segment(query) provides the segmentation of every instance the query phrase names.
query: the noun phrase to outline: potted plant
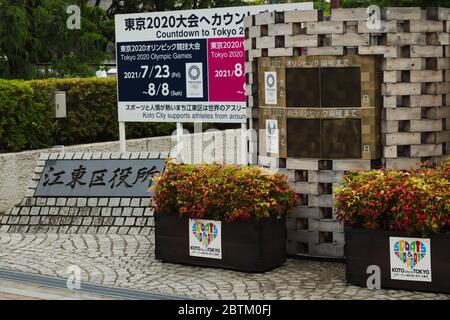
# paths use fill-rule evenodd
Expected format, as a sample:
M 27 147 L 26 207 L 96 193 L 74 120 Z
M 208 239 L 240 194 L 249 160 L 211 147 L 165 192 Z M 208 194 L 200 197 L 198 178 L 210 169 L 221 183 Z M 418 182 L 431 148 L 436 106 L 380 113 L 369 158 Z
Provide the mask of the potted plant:
M 295 194 L 289 187 L 286 177 L 257 166 L 246 166 L 215 164 L 178 164 L 169 161 L 164 172 L 154 177 L 155 229 L 155 258 L 168 262 L 227 268 L 250 272 L 263 272 L 279 266 L 286 260 L 286 227 L 285 216 L 288 208 L 295 204 Z
M 450 160 L 437 168 L 425 166 L 418 169 L 404 170 L 376 170 L 346 174 L 344 184 L 335 190 L 337 218 L 345 227 L 346 281 L 350 284 L 365 286 L 370 275 L 368 266 L 378 266 L 381 272 L 380 287 L 450 293 Z

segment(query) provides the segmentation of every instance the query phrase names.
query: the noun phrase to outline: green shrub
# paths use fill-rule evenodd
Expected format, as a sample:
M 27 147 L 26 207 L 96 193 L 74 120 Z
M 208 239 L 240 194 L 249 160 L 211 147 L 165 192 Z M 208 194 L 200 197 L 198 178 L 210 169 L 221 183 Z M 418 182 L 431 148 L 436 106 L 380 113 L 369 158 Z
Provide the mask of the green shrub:
M 217 220 L 222 219 L 226 221 L 243 220 L 252 218 L 261 219 L 272 217 L 280 217 L 286 214 L 287 210 L 294 205 L 296 198 L 295 193 L 290 189 L 286 177 L 280 174 L 275 174 L 266 169 L 256 166 L 247 166 L 212 164 L 176 164 L 168 161 L 164 172 L 154 177 L 154 184 L 153 188 L 155 192 L 154 201 L 156 205 L 156 210 L 160 212 L 174 212 L 190 218 L 209 218 Z
M 36 93 L 41 99 L 44 98 L 44 103 L 50 104 L 51 95 L 54 90 L 66 91 L 67 107 L 67 119 L 53 120 L 52 130 L 54 134 L 55 143 L 68 145 L 75 144 L 117 140 L 118 138 L 118 125 L 116 83 L 115 78 L 76 78 L 72 79 L 54 79 L 29 81 L 30 86 L 34 88 Z M 148 123 L 127 123 L 126 127 L 127 139 L 146 137 L 171 134 L 176 126 L 172 124 Z
M 118 140 L 117 106 L 116 95 L 116 81 L 112 78 L 75 78 L 73 79 L 53 79 L 26 81 L 6 80 L 0 80 L 0 152 L 16 151 L 46 147 L 58 144 L 66 145 Z M 176 126 L 171 123 L 127 123 L 127 139 L 138 138 L 171 134 Z M 66 91 L 67 107 L 67 119 L 53 119 L 52 114 L 52 93 L 57 90 Z
M 41 141 L 49 137 L 48 131 L 44 128 L 45 121 L 51 116 L 48 113 L 47 106 L 41 103 L 36 103 L 33 89 L 25 82 L 17 80 L 13 80 L 9 81 L 0 79 L 0 152 L 5 151 L 16 151 L 41 147 L 42 145 Z
M 423 167 L 419 169 L 405 170 L 376 170 L 346 174 L 344 181 L 344 185 L 336 190 L 334 195 L 337 200 L 336 206 L 337 210 L 337 219 L 346 225 L 370 229 L 377 229 L 399 231 L 426 236 L 430 234 L 450 232 L 450 160 L 436 168 Z

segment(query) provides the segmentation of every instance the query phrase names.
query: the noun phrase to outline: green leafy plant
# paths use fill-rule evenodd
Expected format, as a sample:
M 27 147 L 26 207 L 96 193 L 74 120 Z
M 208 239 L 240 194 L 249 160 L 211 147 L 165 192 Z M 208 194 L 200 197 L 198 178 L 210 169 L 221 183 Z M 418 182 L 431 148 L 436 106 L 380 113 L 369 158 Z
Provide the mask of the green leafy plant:
M 226 221 L 245 220 L 253 218 L 260 219 L 275 217 L 282 217 L 294 205 L 296 198 L 294 191 L 290 189 L 286 177 L 280 174 L 275 174 L 268 170 L 257 166 L 245 166 L 218 164 L 176 164 L 169 161 L 164 172 L 154 177 L 154 184 L 152 188 L 155 193 L 154 200 L 157 212 L 175 212 L 182 216 L 193 218 L 201 218 L 222 219 Z
M 337 200 L 336 206 L 337 210 L 337 218 L 340 222 L 350 226 L 371 229 L 402 231 L 412 234 L 418 234 L 425 236 L 435 233 L 443 233 L 450 232 L 450 159 L 436 169 L 426 165 L 418 169 L 404 170 L 374 170 L 347 174 L 344 178 L 344 185 L 335 190 L 334 196 Z

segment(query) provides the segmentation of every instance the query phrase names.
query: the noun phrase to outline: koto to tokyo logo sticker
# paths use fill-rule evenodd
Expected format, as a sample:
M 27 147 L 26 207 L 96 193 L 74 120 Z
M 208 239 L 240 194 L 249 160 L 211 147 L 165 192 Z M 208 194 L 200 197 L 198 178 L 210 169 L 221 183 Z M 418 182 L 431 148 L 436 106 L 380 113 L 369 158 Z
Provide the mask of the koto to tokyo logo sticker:
M 426 281 L 431 282 L 431 256 L 430 239 L 418 238 L 406 238 L 390 237 L 390 252 L 391 274 L 391 279 L 415 281 Z
M 413 269 L 415 265 L 417 265 L 426 255 L 426 248 L 424 243 L 420 241 L 414 241 L 410 242 L 403 240 L 398 240 L 394 245 L 394 253 L 408 268 Z
M 208 220 L 198 219 L 189 219 L 189 252 L 190 256 L 204 257 L 207 258 L 222 259 L 221 232 L 221 221 Z
M 196 238 L 201 242 L 204 247 L 206 247 L 216 238 L 218 234 L 218 230 L 215 224 L 211 223 L 204 224 L 199 221 L 198 221 L 192 225 L 192 231 Z

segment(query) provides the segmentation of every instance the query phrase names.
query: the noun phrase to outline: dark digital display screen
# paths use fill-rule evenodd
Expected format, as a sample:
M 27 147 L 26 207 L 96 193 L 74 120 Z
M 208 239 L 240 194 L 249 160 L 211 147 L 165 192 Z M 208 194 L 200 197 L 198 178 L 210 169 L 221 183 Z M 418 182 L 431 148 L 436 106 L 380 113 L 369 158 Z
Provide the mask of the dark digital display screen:
M 329 67 L 325 68 L 286 68 L 286 106 L 296 108 L 348 108 L 361 107 L 361 73 L 359 67 Z M 289 157 L 324 158 L 361 158 L 361 120 L 352 118 L 332 119 L 309 119 L 287 118 L 287 153 Z
M 321 68 L 321 107 L 324 108 L 330 107 L 334 108 L 343 107 L 361 107 L 361 90 L 360 67 L 346 67 L 344 68 Z
M 361 158 L 361 119 L 305 119 L 287 118 L 287 153 L 289 157 L 320 158 Z
M 318 68 L 291 68 L 286 70 L 286 107 L 320 107 L 320 73 Z
M 348 107 L 361 107 L 361 76 L 359 67 L 346 67 L 344 68 L 290 68 L 286 69 L 286 106 L 289 107 L 329 108 Z
M 287 118 L 287 152 L 289 157 L 297 157 L 320 158 L 321 156 L 320 127 L 320 119 L 301 119 Z
M 323 119 L 321 124 L 322 154 L 324 158 L 361 158 L 361 119 Z

